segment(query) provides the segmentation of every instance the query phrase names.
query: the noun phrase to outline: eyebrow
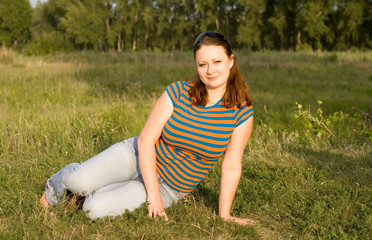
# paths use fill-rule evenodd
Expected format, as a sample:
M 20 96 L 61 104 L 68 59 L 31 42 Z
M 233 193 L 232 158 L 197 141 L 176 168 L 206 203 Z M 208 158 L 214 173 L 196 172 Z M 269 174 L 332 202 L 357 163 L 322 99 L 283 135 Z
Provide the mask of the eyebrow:
M 210 59 L 212 60 L 216 60 L 216 59 L 220 60 L 224 59 L 221 57 L 217 57 Z M 200 60 L 203 61 L 207 61 L 205 60 Z

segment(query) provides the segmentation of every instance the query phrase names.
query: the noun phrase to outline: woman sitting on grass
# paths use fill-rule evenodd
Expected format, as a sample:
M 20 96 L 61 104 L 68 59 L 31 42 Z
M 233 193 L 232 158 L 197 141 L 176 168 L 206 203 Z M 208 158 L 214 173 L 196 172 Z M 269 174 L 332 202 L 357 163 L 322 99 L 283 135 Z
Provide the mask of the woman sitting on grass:
M 85 196 L 83 209 L 91 219 L 122 215 L 127 208 L 130 212 L 148 202 L 148 216 L 153 217 L 161 216 L 168 220 L 165 209 L 189 194 L 207 174 L 211 168 L 223 154 L 221 183 L 219 201 L 219 215 L 226 221 L 236 222 L 243 225 L 252 225 L 254 221 L 231 216 L 230 211 L 232 203 L 241 175 L 241 162 L 244 149 L 251 135 L 253 124 L 253 111 L 248 85 L 244 82 L 229 43 L 221 33 L 210 31 L 199 34 L 193 46 L 195 63 L 198 74 L 197 80 L 193 83 L 185 81 L 175 82 L 168 86 L 156 103 L 139 137 L 134 137 L 115 144 L 106 150 L 83 163 L 71 163 L 47 180 L 45 191 L 40 200 L 44 207 L 55 206 L 65 196 L 65 190 Z

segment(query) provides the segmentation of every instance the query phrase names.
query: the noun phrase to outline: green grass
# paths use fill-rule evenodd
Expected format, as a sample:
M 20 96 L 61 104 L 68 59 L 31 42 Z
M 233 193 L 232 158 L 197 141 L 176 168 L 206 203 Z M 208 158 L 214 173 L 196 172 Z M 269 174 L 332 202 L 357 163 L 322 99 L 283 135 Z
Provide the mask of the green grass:
M 46 181 L 50 176 L 68 163 L 83 161 L 96 154 L 118 141 L 139 134 L 155 101 L 169 83 L 192 76 L 195 72 L 192 53 L 95 53 L 89 52 L 53 55 L 41 57 L 24 57 L 2 48 L 0 55 L 0 239 L 47 239 L 51 238 L 84 239 L 368 239 L 372 237 L 372 53 L 347 53 L 237 52 L 241 69 L 251 88 L 255 112 L 255 125 L 253 134 L 244 154 L 242 178 L 233 205 L 232 214 L 261 221 L 254 227 L 246 227 L 224 222 L 218 217 L 218 200 L 220 169 L 217 165 L 190 196 L 167 210 L 170 221 L 166 223 L 159 219 L 149 219 L 144 208 L 120 217 L 89 221 L 74 203 L 68 202 L 59 205 L 51 210 L 43 210 L 38 203 Z M 317 100 L 322 100 L 324 104 L 318 105 Z

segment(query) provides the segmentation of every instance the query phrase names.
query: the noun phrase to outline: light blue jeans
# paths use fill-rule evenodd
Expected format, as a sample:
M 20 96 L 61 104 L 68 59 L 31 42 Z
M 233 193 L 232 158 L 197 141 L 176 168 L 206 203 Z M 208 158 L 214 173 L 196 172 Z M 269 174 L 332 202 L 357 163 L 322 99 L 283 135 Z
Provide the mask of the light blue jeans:
M 137 141 L 138 137 L 133 137 L 113 145 L 104 151 L 90 159 L 82 163 L 71 163 L 52 176 L 47 182 L 45 187 L 46 199 L 51 206 L 55 205 L 63 199 L 66 190 L 86 196 L 83 206 L 83 210 L 87 212 L 87 216 L 91 219 L 95 219 L 110 216 L 117 216 L 122 214 L 127 210 L 132 211 L 139 207 L 146 202 L 146 191 L 140 171 L 138 157 Z M 158 175 L 158 179 L 160 188 L 160 192 L 165 209 L 174 203 L 183 198 L 181 194 L 167 185 L 162 178 Z

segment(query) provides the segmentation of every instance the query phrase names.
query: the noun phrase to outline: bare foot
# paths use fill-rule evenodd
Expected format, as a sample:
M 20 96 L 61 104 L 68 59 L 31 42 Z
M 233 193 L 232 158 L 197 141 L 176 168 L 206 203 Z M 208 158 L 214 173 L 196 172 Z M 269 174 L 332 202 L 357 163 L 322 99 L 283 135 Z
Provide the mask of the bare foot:
M 239 217 L 227 216 L 229 217 L 225 217 L 224 220 L 228 222 L 235 222 L 241 225 L 247 225 L 252 226 L 257 225 L 255 224 L 259 222 L 260 221 L 256 221 L 251 219 L 237 218 Z
M 49 203 L 48 203 L 46 198 L 45 191 L 40 199 L 40 202 L 43 207 L 48 208 L 50 207 Z

